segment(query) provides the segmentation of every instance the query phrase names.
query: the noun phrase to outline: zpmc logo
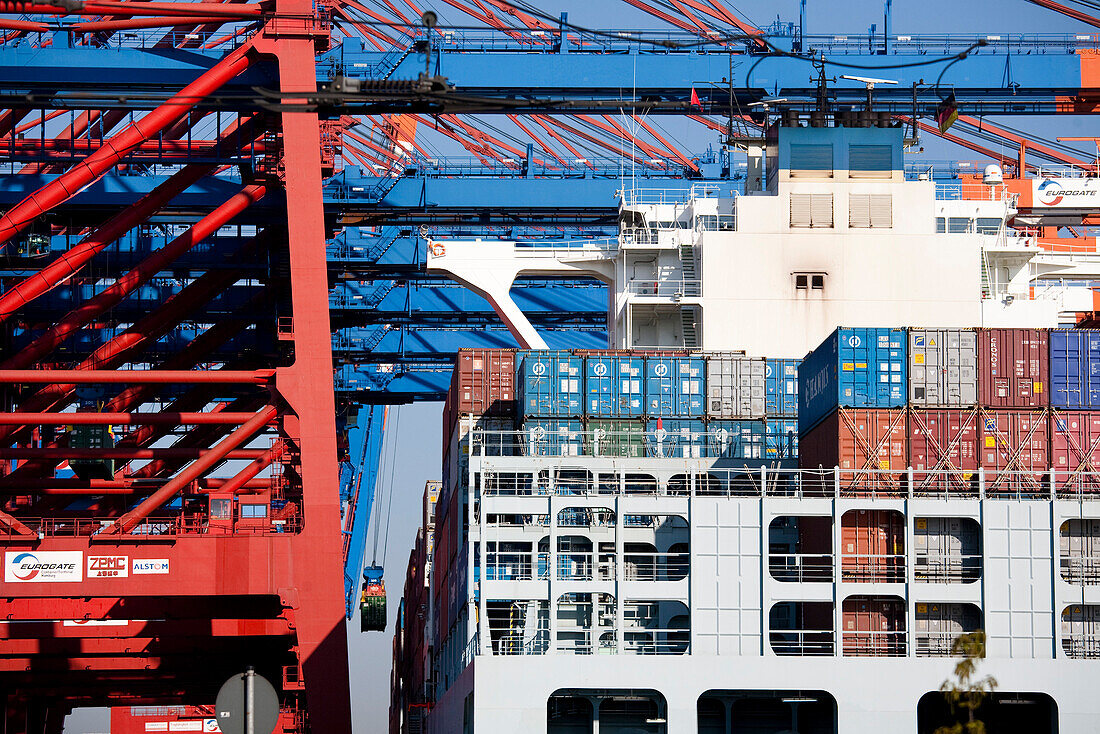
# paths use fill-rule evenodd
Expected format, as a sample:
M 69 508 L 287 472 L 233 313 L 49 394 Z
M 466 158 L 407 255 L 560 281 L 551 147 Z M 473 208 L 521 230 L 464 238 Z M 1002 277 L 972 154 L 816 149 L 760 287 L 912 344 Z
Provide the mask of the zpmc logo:
M 1039 202 L 1047 206 L 1056 206 L 1063 200 L 1063 190 L 1061 185 L 1056 181 L 1048 179 L 1042 182 L 1038 187 Z
M 30 553 L 21 553 L 12 560 L 12 572 L 20 581 L 28 581 L 34 579 L 39 573 L 41 565 L 37 557 Z

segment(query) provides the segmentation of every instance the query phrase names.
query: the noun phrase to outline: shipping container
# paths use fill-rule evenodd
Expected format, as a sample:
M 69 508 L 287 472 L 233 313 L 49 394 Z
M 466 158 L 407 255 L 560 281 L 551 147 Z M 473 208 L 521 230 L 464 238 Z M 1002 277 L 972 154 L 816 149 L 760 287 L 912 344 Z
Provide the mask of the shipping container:
M 615 419 L 590 419 L 585 422 L 584 455 L 636 458 L 646 457 L 645 444 L 645 420 Z
M 915 654 L 919 656 L 947 656 L 951 654 L 955 639 L 960 635 L 970 633 L 982 628 L 981 611 L 975 604 L 963 603 L 920 602 L 915 604 L 914 630 L 915 646 Z
M 1100 412 L 1085 410 L 1052 410 L 1050 415 L 1051 449 L 1050 459 L 1057 491 L 1068 492 L 1100 493 L 1100 481 L 1096 473 L 1100 464 Z
M 1050 348 L 1050 406 L 1074 409 L 1100 409 L 1100 330 L 1088 329 L 1074 330 L 1054 329 L 1049 332 Z
M 684 357 L 650 356 L 645 359 L 646 382 L 645 392 L 648 416 L 675 417 L 705 416 L 705 360 L 701 358 Z
M 519 351 L 517 355 L 517 381 L 520 394 L 521 411 L 524 417 L 580 417 L 583 413 L 583 359 L 567 352 L 553 351 Z
M 707 415 L 712 419 L 742 419 L 761 418 L 765 415 L 767 386 L 766 381 L 767 366 L 764 359 L 724 353 L 708 354 L 706 359 Z
M 797 418 L 769 418 L 766 422 L 765 455 L 767 459 L 798 459 L 798 427 Z
M 489 456 L 511 456 L 519 453 L 514 418 L 502 417 L 463 415 L 457 423 L 448 443 L 443 462 L 443 476 L 444 486 L 449 488 L 458 484 L 465 487 L 468 472 L 469 456 L 473 453 Z
M 1087 519 L 1075 518 L 1063 522 L 1060 531 L 1059 543 L 1061 575 L 1064 580 L 1071 583 L 1093 585 L 1100 583 L 1100 519 Z
M 1048 331 L 1043 329 L 983 329 L 978 332 L 978 366 L 979 405 L 989 408 L 1011 408 L 1044 407 L 1048 404 L 1049 365 L 1048 342 Z
M 582 455 L 584 446 L 584 428 L 581 420 L 571 419 L 527 419 L 523 424 L 524 454 L 530 456 L 575 456 Z
M 971 329 L 915 329 L 908 329 L 909 401 L 911 406 L 934 407 L 961 407 L 977 405 L 977 333 Z
M 981 548 L 981 530 L 976 520 L 970 518 L 950 517 L 916 517 L 914 521 L 914 576 L 917 581 L 944 583 L 968 583 L 976 580 L 980 577 L 982 565 Z
M 856 408 L 888 408 L 904 406 L 906 401 L 906 332 L 901 329 L 873 328 L 840 328 L 835 331 L 816 349 L 807 356 L 799 366 L 798 413 L 800 434 L 805 434 L 839 407 Z
M 645 414 L 644 393 L 644 357 L 605 355 L 592 355 L 584 358 L 585 388 L 585 412 L 588 416 L 609 417 L 639 417 Z
M 1076 603 L 1064 608 L 1061 617 L 1061 629 L 1062 647 L 1067 657 L 1074 659 L 1094 659 L 1100 656 L 1100 605 Z
M 762 420 L 713 420 L 709 422 L 707 433 L 706 456 L 716 458 L 739 459 L 765 459 L 766 423 Z
M 842 580 L 852 582 L 900 583 L 905 581 L 905 520 L 902 514 L 894 510 L 880 510 L 858 509 L 845 512 L 841 519 Z
M 1050 444 L 1049 417 L 1045 410 L 983 410 L 979 418 L 980 427 L 981 465 L 984 471 L 986 492 L 1012 492 L 1032 495 L 1048 493 L 1049 448 Z
M 842 607 L 843 655 L 848 656 L 902 656 L 906 655 L 905 630 L 906 609 L 904 600 L 895 597 L 852 596 L 844 600 Z
M 706 454 L 707 446 L 706 426 L 703 420 L 679 419 L 652 419 L 647 421 L 646 438 L 649 456 L 661 458 L 700 458 Z
M 914 493 L 947 492 L 958 494 L 977 492 L 977 471 L 979 464 L 978 414 L 976 409 L 909 410 L 909 463 L 913 470 Z
M 799 437 L 799 466 L 805 469 L 825 469 L 840 468 L 840 487 L 845 490 L 897 493 L 904 489 L 907 465 L 906 415 L 904 409 L 840 409 L 835 411 L 808 433 Z
M 795 359 L 787 359 L 767 358 L 765 370 L 766 380 L 766 399 L 765 414 L 769 417 L 796 417 L 798 410 L 798 368 L 801 360 Z

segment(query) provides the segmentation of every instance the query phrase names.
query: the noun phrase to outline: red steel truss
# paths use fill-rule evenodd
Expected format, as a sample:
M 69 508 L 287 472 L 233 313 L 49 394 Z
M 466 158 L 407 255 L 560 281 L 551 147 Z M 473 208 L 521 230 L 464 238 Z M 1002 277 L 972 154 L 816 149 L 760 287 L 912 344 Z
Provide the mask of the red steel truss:
M 0 534 L 5 566 L 0 585 L 0 687 L 5 703 L 4 734 L 60 732 L 66 712 L 79 706 L 160 707 L 177 717 L 208 714 L 220 683 L 250 665 L 276 685 L 283 708 L 279 732 L 350 732 L 337 457 L 322 192 L 321 125 L 311 111 L 243 112 L 213 139 L 191 140 L 190 128 L 210 112 L 193 112 L 205 97 L 257 63 L 271 68 L 283 93 L 315 91 L 315 52 L 328 44 L 328 29 L 308 0 L 277 0 L 272 4 L 86 2 L 83 14 L 101 16 L 81 28 L 103 32 L 167 26 L 213 29 L 240 19 L 262 24 L 249 38 L 227 31 L 237 48 L 163 105 L 114 131 L 126 118 L 116 112 L 84 112 L 54 140 L 30 141 L 15 136 L 31 108 L 0 111 L 0 157 L 27 162 L 23 172 L 54 174 L 45 185 L 0 217 L 0 248 L 9 251 L 31 230 L 72 235 L 70 250 L 41 262 L 0 295 Z M 162 185 L 123 211 L 102 212 L 100 221 L 51 219 L 86 184 L 143 158 L 168 161 L 176 150 L 181 163 Z M 247 157 L 237 189 L 211 210 L 182 212 L 172 201 L 223 166 L 187 161 L 187 154 L 227 151 Z M 141 259 L 117 268 L 102 258 L 111 243 L 151 221 L 178 221 L 176 233 Z M 166 274 L 184 281 L 174 295 L 131 321 L 115 315 L 117 307 Z M 179 263 L 229 226 L 243 243 L 208 269 Z M 90 286 L 70 310 L 43 324 L 27 316 L 56 290 Z M 246 306 L 229 315 L 209 316 L 205 309 L 232 290 L 247 290 Z M 118 331 L 88 355 L 75 347 L 88 329 Z M 0 13 L 60 13 L 58 5 L 6 2 Z M 192 336 L 172 351 L 160 340 L 182 330 Z M 33 23 L 7 20 L 3 28 L 30 31 Z M 83 134 L 94 124 L 107 133 L 98 140 Z M 236 347 L 260 340 L 274 348 Z

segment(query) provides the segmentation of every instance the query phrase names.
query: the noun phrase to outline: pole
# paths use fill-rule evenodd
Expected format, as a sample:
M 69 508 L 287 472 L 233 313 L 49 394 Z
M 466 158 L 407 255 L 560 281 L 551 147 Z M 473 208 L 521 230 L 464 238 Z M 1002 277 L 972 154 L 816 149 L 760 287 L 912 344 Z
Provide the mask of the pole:
M 255 672 L 253 667 L 249 666 L 246 670 L 244 677 L 245 694 L 244 699 L 245 734 L 255 734 Z

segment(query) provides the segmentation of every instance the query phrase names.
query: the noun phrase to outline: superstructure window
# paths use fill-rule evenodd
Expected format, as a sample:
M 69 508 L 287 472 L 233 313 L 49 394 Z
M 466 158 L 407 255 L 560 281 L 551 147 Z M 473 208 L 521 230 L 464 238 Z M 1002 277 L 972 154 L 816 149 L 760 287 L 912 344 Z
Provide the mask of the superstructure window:
M 240 508 L 240 514 L 241 518 L 265 518 L 267 515 L 267 504 L 242 504 Z
M 850 228 L 892 228 L 892 198 L 890 194 L 851 194 L 849 198 Z
M 961 233 L 970 233 L 973 219 L 963 218 L 952 217 L 947 219 L 947 232 L 952 234 Z
M 814 273 L 792 273 L 794 285 L 796 291 L 810 291 L 808 290 L 821 291 L 824 289 L 825 279 L 825 273 Z
M 791 144 L 790 149 L 790 173 L 791 177 L 829 178 L 833 177 L 833 145 L 819 145 Z
M 1000 218 L 976 218 L 976 229 L 977 233 L 987 235 L 995 235 L 1000 232 L 1002 221 Z
M 790 194 L 790 217 L 791 227 L 796 228 L 808 227 L 815 228 L 833 228 L 833 194 Z

